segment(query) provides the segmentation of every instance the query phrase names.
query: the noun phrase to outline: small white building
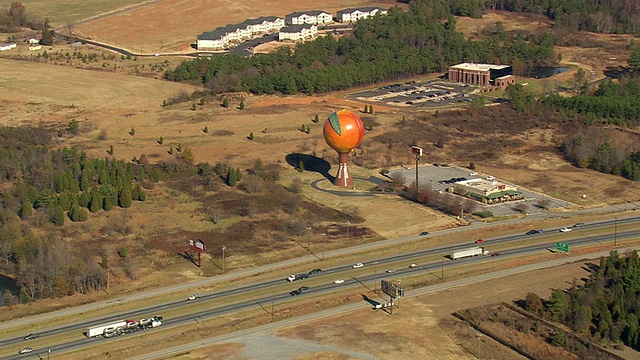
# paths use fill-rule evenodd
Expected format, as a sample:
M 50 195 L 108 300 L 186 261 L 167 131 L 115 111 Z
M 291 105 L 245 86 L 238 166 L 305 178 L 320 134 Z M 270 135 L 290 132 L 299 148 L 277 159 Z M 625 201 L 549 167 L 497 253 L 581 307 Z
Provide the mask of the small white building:
M 333 22 L 333 18 L 332 14 L 324 11 L 318 10 L 314 10 L 310 11 L 296 12 L 290 14 L 285 17 L 285 23 L 288 25 L 314 24 L 317 25 L 328 24 Z
M 372 17 L 379 14 L 383 15 L 387 14 L 387 10 L 382 9 L 377 7 L 362 7 L 360 8 L 351 8 L 342 10 L 337 12 L 337 20 L 340 22 L 352 23 L 364 18 Z
M 5 51 L 13 49 L 17 47 L 17 44 L 15 43 L 3 43 L 5 44 L 0 44 L 0 51 Z
M 279 41 L 289 41 L 294 42 L 301 41 L 312 38 L 317 34 L 317 26 L 313 24 L 304 24 L 300 25 L 294 25 L 285 27 L 279 30 Z

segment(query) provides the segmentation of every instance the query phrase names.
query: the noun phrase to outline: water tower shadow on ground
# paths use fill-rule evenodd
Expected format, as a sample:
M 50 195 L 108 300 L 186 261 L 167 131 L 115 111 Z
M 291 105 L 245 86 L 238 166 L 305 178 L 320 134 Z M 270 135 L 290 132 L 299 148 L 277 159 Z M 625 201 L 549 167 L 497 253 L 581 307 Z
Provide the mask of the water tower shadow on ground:
M 328 181 L 334 182 L 336 177 L 328 173 L 331 168 L 331 164 L 325 160 L 312 155 L 297 153 L 293 153 L 295 154 L 290 154 L 285 157 L 285 160 L 288 164 L 296 169 L 300 169 L 300 163 L 302 163 L 305 171 L 309 171 L 318 173 L 325 177 Z

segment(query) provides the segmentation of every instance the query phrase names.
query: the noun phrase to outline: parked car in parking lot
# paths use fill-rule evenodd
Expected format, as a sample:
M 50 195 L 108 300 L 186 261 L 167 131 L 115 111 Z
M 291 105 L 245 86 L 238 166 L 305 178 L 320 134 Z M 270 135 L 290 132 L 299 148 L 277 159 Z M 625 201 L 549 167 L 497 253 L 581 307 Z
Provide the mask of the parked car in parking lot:
M 472 172 L 468 174 L 471 176 L 475 176 L 479 174 L 476 172 Z

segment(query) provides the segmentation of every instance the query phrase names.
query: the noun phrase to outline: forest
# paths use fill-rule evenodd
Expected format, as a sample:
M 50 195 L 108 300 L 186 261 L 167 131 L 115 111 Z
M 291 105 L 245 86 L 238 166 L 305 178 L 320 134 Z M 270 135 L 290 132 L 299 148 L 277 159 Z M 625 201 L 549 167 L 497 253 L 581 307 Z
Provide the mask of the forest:
M 524 304 L 526 309 L 538 315 L 549 318 L 567 325 L 575 332 L 582 335 L 588 335 L 599 341 L 614 344 L 621 342 L 636 350 L 640 350 L 640 322 L 637 315 L 640 304 L 640 261 L 636 250 L 622 257 L 617 251 L 612 251 L 609 257 L 601 257 L 599 264 L 591 264 L 591 274 L 583 285 L 579 285 L 576 280 L 568 291 L 554 290 L 549 300 L 543 302 L 535 294 L 528 294 Z

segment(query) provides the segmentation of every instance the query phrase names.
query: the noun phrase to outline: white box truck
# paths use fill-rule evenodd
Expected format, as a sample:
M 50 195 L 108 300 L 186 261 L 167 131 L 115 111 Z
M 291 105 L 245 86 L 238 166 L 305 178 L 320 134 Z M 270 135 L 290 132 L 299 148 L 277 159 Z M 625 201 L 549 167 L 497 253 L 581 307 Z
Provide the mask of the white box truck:
M 467 257 L 488 255 L 489 251 L 483 247 L 473 247 L 475 248 L 471 248 L 455 251 L 451 254 L 451 259 L 456 260 Z

